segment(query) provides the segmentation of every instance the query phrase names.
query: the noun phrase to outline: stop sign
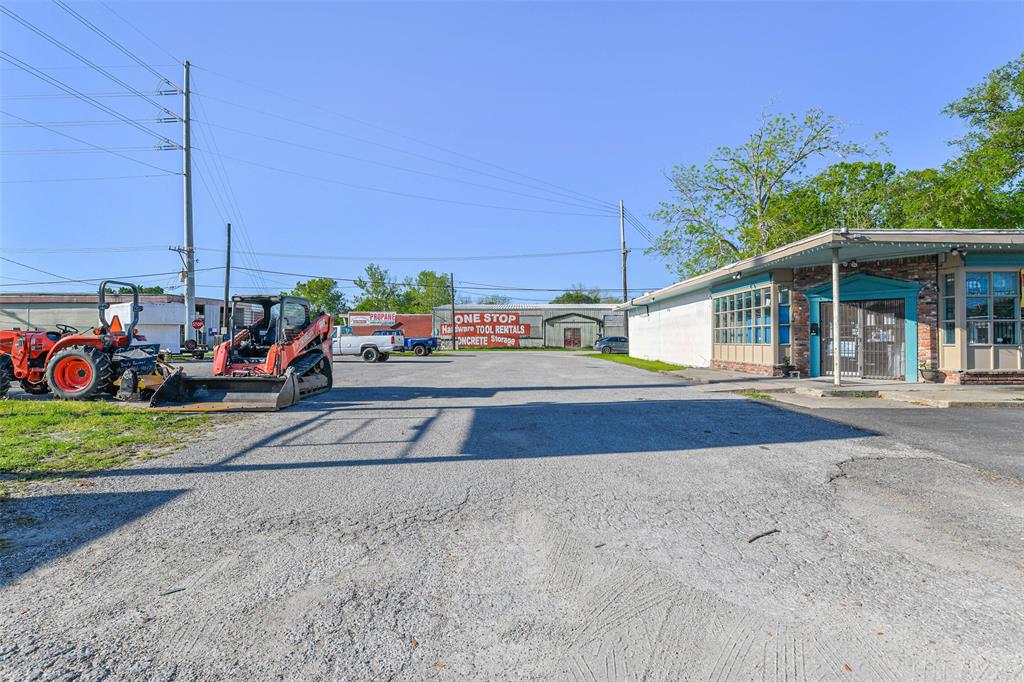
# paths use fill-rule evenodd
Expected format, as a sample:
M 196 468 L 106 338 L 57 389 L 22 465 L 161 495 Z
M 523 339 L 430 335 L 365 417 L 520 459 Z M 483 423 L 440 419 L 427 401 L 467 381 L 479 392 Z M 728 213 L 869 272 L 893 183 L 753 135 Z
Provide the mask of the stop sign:
M 192 327 L 197 330 L 201 330 L 204 325 L 204 321 L 201 319 L 194 319 L 191 324 Z

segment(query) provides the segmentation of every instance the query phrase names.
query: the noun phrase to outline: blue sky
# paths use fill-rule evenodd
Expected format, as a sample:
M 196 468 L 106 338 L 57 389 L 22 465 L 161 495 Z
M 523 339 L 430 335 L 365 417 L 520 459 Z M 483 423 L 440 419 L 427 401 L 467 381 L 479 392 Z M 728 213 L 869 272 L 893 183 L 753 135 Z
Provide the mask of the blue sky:
M 231 218 L 239 242 L 257 252 L 317 255 L 313 259 L 278 255 L 236 256 L 236 262 L 276 271 L 354 277 L 364 269 L 364 256 L 439 259 L 435 261 L 380 261 L 398 278 L 426 268 L 455 272 L 457 282 L 557 289 L 577 282 L 614 289 L 619 283 L 619 256 L 613 252 L 547 259 L 455 260 L 451 257 L 617 249 L 618 219 L 591 198 L 614 204 L 620 199 L 655 233 L 661 230 L 647 215 L 671 195 L 663 174 L 675 164 L 701 163 L 716 146 L 740 143 L 765 107 L 791 112 L 818 106 L 848 122 L 850 137 L 867 142 L 875 131 L 888 130 L 889 159 L 902 168 L 941 164 L 960 126 L 939 113 L 944 105 L 1024 48 L 1024 3 L 411 3 L 274 2 L 186 3 L 107 3 L 74 3 L 73 8 L 176 83 L 181 83 L 181 67 L 122 18 L 178 58 L 194 63 L 195 226 L 200 268 L 222 266 L 223 220 Z M 87 146 L 3 116 L 0 180 L 1 255 L 69 278 L 175 271 L 181 263 L 165 246 L 182 243 L 181 179 L 175 176 L 48 182 L 22 180 L 119 177 L 158 173 L 151 167 L 106 153 L 39 153 Z M 145 93 L 159 89 L 156 78 L 90 31 L 54 3 L 8 3 L 6 7 Z M 73 98 L 24 98 L 60 91 L 4 63 L 0 76 L 2 111 L 36 123 L 111 120 L 111 115 Z M 0 24 L 2 49 L 84 93 L 127 92 L 74 59 L 5 16 Z M 142 130 L 122 124 L 59 127 L 59 131 L 166 170 L 180 171 L 180 152 L 147 150 L 159 141 Z M 661 262 L 643 254 L 644 237 L 629 227 L 631 287 L 654 288 L 674 281 Z M 151 130 L 180 142 L 180 126 L 152 122 L 160 112 L 138 96 L 100 98 L 100 102 Z M 56 278 L 0 261 L 1 290 L 87 290 L 84 284 L 33 285 Z M 297 277 L 235 273 L 236 291 L 289 288 Z M 200 295 L 220 296 L 222 272 L 199 272 Z M 180 97 L 154 97 L 171 110 L 181 111 Z M 507 292 L 519 299 L 545 299 L 546 292 Z M 175 277 L 162 274 L 143 281 L 172 285 Z M 459 290 L 474 297 L 485 292 L 465 283 Z

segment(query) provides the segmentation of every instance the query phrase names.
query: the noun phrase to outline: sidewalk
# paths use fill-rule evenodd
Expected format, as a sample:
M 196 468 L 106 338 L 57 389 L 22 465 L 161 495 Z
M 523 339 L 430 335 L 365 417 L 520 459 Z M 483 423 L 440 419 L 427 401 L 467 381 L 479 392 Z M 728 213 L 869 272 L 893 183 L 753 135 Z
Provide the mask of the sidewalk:
M 836 402 L 841 399 L 845 405 L 848 400 L 874 398 L 909 405 L 944 408 L 955 407 L 1005 407 L 1024 408 L 1024 386 L 1018 385 L 983 386 L 922 383 L 909 383 L 900 381 L 844 378 L 842 386 L 836 388 L 829 377 L 792 379 L 783 377 L 767 377 L 715 369 L 693 368 L 662 373 L 694 383 L 705 385 L 707 390 L 717 392 L 749 392 L 764 393 L 775 399 L 808 407 L 842 407 Z M 857 406 L 869 407 L 873 405 L 865 404 Z

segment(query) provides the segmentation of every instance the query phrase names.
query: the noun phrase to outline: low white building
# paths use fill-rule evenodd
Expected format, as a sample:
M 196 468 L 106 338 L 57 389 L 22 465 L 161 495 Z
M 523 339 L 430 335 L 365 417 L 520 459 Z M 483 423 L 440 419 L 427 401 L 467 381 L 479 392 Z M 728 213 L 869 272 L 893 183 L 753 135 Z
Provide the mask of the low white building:
M 56 324 L 66 324 L 81 330 L 90 329 L 98 325 L 97 293 L 10 293 L 0 294 L 0 329 L 55 329 Z M 143 308 L 138 325 L 139 330 L 149 341 L 160 344 L 161 348 L 178 352 L 184 337 L 184 324 L 185 310 L 182 296 L 167 294 L 147 294 L 140 297 Z M 197 298 L 197 318 L 203 320 L 203 329 L 196 334 L 201 343 L 212 343 L 219 332 L 222 304 L 219 299 Z M 116 314 L 125 326 L 131 320 L 130 295 L 111 294 L 106 297 L 111 306 L 106 313 L 109 320 Z
M 709 367 L 712 363 L 712 338 L 709 332 L 712 322 L 712 306 L 710 290 L 700 290 L 675 297 L 662 299 L 655 298 L 648 303 L 637 305 L 631 313 L 629 319 L 630 356 L 650 360 L 659 360 L 671 363 L 695 367 Z

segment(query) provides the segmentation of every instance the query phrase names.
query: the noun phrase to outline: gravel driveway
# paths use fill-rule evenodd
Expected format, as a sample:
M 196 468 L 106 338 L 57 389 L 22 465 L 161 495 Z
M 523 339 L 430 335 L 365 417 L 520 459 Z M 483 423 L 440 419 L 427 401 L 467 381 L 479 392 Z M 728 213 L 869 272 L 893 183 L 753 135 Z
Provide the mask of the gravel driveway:
M 1020 679 L 1024 674 L 1024 496 L 1021 482 L 948 461 L 913 443 L 741 398 L 710 393 L 661 375 L 566 353 L 480 353 L 393 359 L 387 363 L 336 362 L 336 390 L 277 414 L 236 416 L 205 439 L 166 457 L 93 478 L 94 487 L 64 482 L 34 488 L 35 496 L 0 503 L 0 629 L 0 678 L 167 679 L 768 679 Z

